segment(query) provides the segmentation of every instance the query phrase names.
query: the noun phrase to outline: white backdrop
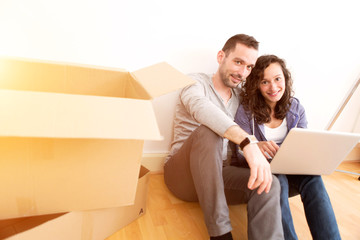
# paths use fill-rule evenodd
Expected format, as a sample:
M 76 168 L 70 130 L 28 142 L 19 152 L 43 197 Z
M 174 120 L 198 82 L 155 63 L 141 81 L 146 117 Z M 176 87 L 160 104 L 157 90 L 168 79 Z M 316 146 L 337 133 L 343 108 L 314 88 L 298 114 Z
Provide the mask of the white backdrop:
M 201 0 L 183 0 L 179 1 L 163 0 L 53 0 L 0 0 L 0 55 L 13 56 L 123 68 L 132 71 L 162 61 L 166 61 L 184 73 L 197 72 L 213 73 L 217 68 L 216 54 L 229 37 L 237 33 L 246 33 L 254 36 L 260 43 L 260 54 L 275 54 L 286 59 L 294 77 L 296 94 L 306 109 L 310 128 L 324 129 L 355 80 L 360 76 L 360 41 L 358 7 L 357 0 L 328 1 L 254 1 L 232 0 L 215 1 Z M 144 152 L 164 152 L 168 151 L 171 134 L 173 103 L 177 94 L 173 93 L 153 100 L 164 142 L 145 142 Z

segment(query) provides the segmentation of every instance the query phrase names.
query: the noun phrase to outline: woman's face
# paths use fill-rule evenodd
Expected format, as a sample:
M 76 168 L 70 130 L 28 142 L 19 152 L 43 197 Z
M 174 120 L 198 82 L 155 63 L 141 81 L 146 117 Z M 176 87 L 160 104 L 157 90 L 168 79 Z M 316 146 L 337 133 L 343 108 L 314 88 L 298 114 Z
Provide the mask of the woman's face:
M 271 63 L 264 71 L 264 77 L 260 82 L 259 89 L 267 104 L 271 107 L 275 107 L 276 103 L 280 100 L 283 95 L 285 91 L 285 78 L 281 67 L 279 63 Z

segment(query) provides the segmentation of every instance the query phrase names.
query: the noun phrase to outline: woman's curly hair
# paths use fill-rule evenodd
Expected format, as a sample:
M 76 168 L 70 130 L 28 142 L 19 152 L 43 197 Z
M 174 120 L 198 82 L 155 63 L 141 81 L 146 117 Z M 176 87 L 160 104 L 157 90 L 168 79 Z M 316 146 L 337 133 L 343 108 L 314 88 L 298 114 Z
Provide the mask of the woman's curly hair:
M 260 84 L 264 77 L 264 71 L 269 65 L 273 63 L 277 63 L 281 66 L 285 79 L 285 91 L 283 96 L 277 103 L 275 107 L 275 117 L 278 119 L 285 119 L 286 114 L 290 107 L 290 102 L 293 95 L 291 72 L 286 68 L 286 64 L 284 60 L 274 55 L 263 55 L 257 59 L 256 64 L 251 73 L 247 78 L 241 89 L 241 103 L 244 107 L 244 109 L 251 112 L 254 116 L 256 122 L 260 124 L 267 123 L 271 121 L 271 116 L 270 118 L 271 111 L 270 107 L 266 102 L 259 89 Z

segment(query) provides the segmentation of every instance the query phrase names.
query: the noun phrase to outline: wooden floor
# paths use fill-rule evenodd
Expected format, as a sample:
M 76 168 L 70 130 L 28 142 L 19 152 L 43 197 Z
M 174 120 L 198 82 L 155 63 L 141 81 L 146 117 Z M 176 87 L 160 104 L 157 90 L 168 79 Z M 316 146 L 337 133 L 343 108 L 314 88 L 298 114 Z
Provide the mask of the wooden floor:
M 168 190 L 164 183 L 162 174 L 155 174 L 150 176 L 149 189 L 147 201 L 147 210 L 146 214 L 111 236 L 106 240 L 179 240 L 183 239 L 190 240 L 196 240 L 209 239 L 203 219 L 202 213 L 198 203 L 192 203 L 184 202 L 174 197 Z M 357 180 L 358 176 L 339 172 L 335 172 L 331 175 L 322 177 L 327 189 L 336 215 L 342 239 L 347 240 L 360 240 L 360 181 Z M 246 205 L 238 205 L 234 206 L 230 206 L 230 216 L 233 228 L 232 234 L 235 240 L 247 239 Z M 302 240 L 312 239 L 308 229 L 301 201 L 298 195 L 290 199 L 291 209 L 298 238 Z M 360 173 L 360 162 L 343 162 L 338 169 Z

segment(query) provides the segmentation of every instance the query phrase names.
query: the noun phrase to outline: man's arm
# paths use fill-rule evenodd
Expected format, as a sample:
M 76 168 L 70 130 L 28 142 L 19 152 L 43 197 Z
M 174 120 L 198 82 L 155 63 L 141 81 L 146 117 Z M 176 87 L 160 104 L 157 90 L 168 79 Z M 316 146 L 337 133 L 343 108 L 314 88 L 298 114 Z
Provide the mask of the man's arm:
M 254 189 L 258 188 L 258 194 L 261 194 L 264 190 L 267 194 L 270 190 L 272 182 L 272 175 L 270 165 L 260 150 L 257 144 L 248 144 L 243 150 L 244 156 L 250 168 L 250 177 L 248 183 L 248 189 Z M 224 137 L 235 143 L 239 145 L 249 134 L 247 133 L 237 125 L 232 125 L 234 126 L 229 127 L 224 134 Z
M 227 129 L 233 125 L 236 125 L 231 117 L 226 114 L 221 108 L 210 100 L 211 96 L 206 96 L 205 93 L 206 91 L 211 92 L 206 80 L 199 81 L 199 79 L 193 78 L 198 81 L 194 84 L 183 89 L 180 95 L 180 100 L 187 111 L 195 121 L 201 124 L 206 126 L 219 135 L 222 136 Z

